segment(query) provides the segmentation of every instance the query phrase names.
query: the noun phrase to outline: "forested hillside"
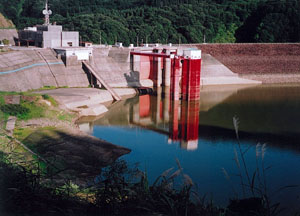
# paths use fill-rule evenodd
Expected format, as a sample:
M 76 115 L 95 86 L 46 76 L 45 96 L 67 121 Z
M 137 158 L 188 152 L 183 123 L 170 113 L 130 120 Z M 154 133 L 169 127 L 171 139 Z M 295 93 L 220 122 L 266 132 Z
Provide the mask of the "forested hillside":
M 80 31 L 83 40 L 99 43 L 101 35 L 101 43 L 113 44 L 116 40 L 127 44 L 140 42 L 157 43 L 155 42 L 168 43 L 237 42 L 300 42 L 300 0 L 294 0 L 178 0 L 49 0 L 50 8 L 53 12 L 51 21 L 63 25 L 64 29 Z M 20 29 L 25 27 L 43 23 L 43 17 L 42 12 L 45 2 L 44 0 L 0 0 L 0 11 Z

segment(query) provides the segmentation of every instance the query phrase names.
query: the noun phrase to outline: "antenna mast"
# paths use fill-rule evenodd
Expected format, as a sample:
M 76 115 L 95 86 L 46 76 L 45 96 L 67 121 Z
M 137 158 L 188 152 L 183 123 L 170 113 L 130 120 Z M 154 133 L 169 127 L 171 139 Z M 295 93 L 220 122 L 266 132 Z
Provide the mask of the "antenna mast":
M 48 25 L 46 26 L 50 25 L 50 16 L 52 13 L 52 11 L 48 9 L 48 0 L 46 0 L 45 5 L 45 9 L 43 11 L 44 17 L 45 15 L 45 20 L 44 25 Z

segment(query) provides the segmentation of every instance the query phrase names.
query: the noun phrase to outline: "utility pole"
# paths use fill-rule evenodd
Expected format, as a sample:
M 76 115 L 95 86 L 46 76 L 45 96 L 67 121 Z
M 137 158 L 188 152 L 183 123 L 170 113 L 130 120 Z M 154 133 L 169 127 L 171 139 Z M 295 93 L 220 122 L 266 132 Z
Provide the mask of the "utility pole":
M 45 5 L 45 9 L 41 12 L 44 14 L 45 18 L 45 19 L 44 25 L 48 25 L 46 26 L 50 25 L 50 16 L 52 13 L 53 12 L 49 9 L 48 8 L 48 0 L 46 0 Z

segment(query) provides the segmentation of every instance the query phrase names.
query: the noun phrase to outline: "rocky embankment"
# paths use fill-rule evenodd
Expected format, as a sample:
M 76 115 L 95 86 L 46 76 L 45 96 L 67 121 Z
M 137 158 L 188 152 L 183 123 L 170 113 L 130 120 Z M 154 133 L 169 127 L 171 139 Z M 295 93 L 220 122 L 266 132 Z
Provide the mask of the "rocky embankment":
M 263 83 L 279 83 L 300 82 L 300 43 L 289 44 L 201 44 L 197 45 L 197 48 L 201 49 L 203 53 L 209 54 L 213 56 L 235 73 L 237 73 L 242 77 L 263 81 Z

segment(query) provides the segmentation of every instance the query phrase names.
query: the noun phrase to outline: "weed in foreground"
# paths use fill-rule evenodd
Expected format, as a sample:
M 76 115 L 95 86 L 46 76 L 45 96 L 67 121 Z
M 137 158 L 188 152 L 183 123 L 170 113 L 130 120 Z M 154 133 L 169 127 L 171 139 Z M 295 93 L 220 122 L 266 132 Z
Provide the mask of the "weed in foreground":
M 174 171 L 173 168 L 169 169 L 164 172 L 156 179 L 152 185 L 149 184 L 147 173 L 141 171 L 136 168 L 129 170 L 125 161 L 118 161 L 103 171 L 96 184 L 95 201 L 98 208 L 107 215 L 136 215 L 153 214 L 172 215 L 176 216 L 183 215 L 212 215 L 222 215 L 223 210 L 208 204 L 204 204 L 196 192 L 193 191 L 193 182 L 189 176 L 183 173 L 183 170 L 178 160 L 177 161 L 178 169 Z M 181 178 L 182 184 L 178 187 L 174 185 L 175 181 L 177 178 Z
M 233 117 L 233 123 L 235 130 L 237 142 L 237 148 L 234 149 L 234 158 L 238 171 L 237 175 L 240 181 L 240 185 L 242 190 L 242 198 L 239 197 L 239 193 L 237 191 L 234 187 L 232 189 L 235 195 L 235 198 L 230 200 L 230 202 L 227 208 L 228 212 L 228 215 L 242 215 L 246 216 L 251 215 L 274 216 L 281 214 L 284 209 L 280 207 L 280 203 L 273 204 L 270 199 L 269 192 L 267 186 L 267 181 L 266 174 L 270 166 L 266 168 L 265 162 L 266 144 L 261 145 L 259 142 L 256 146 L 256 168 L 251 173 L 246 163 L 245 156 L 250 148 L 250 147 L 243 151 L 240 140 L 238 131 L 239 127 L 239 121 L 237 117 Z M 230 177 L 227 171 L 223 167 L 223 171 L 226 178 L 231 181 Z M 288 185 L 281 188 L 280 190 L 293 187 L 298 187 L 295 185 Z

